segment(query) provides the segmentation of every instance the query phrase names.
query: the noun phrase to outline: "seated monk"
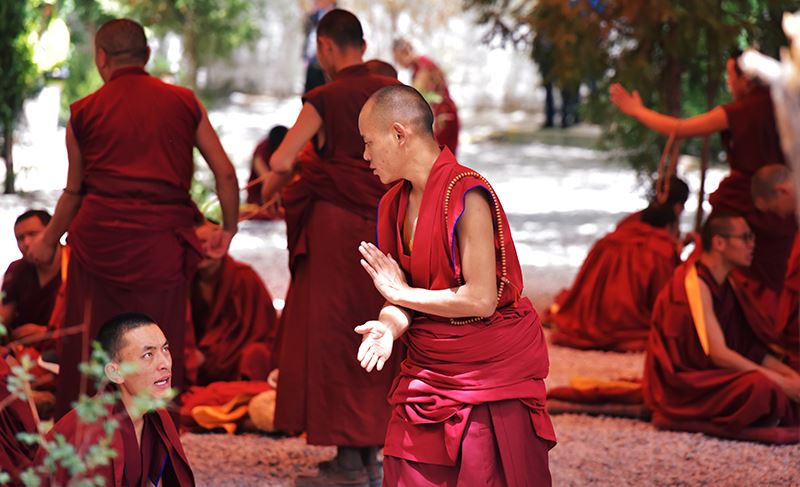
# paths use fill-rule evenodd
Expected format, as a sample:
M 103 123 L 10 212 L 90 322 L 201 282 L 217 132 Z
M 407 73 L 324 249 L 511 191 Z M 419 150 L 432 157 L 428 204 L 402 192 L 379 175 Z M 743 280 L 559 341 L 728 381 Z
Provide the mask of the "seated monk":
M 66 264 L 66 249 L 59 244 L 51 264 L 34 263 L 29 254 L 29 250 L 32 240 L 43 232 L 52 216 L 45 210 L 28 210 L 17 218 L 14 225 L 14 232 L 22 258 L 11 263 L 3 279 L 2 289 L 3 295 L 0 311 L 0 320 L 9 330 L 11 339 L 31 343 L 41 342 L 52 323 L 51 317 L 62 282 L 62 263 Z
M 37 422 L 34 410 L 29 403 L 18 398 L 12 398 L 8 388 L 8 378 L 11 373 L 10 365 L 6 360 L 0 359 L 0 470 L 11 475 L 11 485 L 21 485 L 20 474 L 31 465 L 37 448 L 21 441 L 17 438 L 17 433 L 35 433 L 37 429 Z M 7 351 L 0 346 L 0 355 L 5 356 Z
M 765 317 L 758 309 L 754 298 L 730 278 L 734 269 L 748 266 L 753 258 L 755 238 L 743 216 L 721 211 L 710 214 L 701 231 L 702 252 L 676 269 L 674 276 L 659 295 L 655 304 L 644 372 L 643 393 L 646 404 L 653 411 L 652 420 L 657 428 L 699 432 L 728 438 L 775 443 L 800 442 L 800 376 L 774 356 L 758 333 Z
M 269 172 L 269 161 L 272 154 L 280 145 L 288 130 L 284 125 L 276 125 L 268 132 L 267 136 L 258 143 L 253 153 L 251 161 L 251 171 L 248 179 L 247 196 L 247 203 L 253 205 L 260 206 L 264 203 L 261 196 L 262 183 L 251 184 L 255 180 Z
M 105 438 L 104 424 L 112 418 L 120 422 L 113 434 L 110 445 L 117 455 L 106 465 L 101 465 L 80 475 L 86 479 L 101 478 L 106 486 L 116 487 L 140 485 L 194 486 L 194 478 L 173 420 L 166 410 L 160 409 L 142 414 L 134 404 L 137 397 L 165 397 L 171 390 L 172 359 L 168 342 L 162 330 L 151 318 L 139 313 L 127 313 L 116 316 L 104 324 L 96 338 L 111 360 L 104 367 L 106 379 L 119 390 L 119 401 L 107 407 L 107 416 L 90 423 L 83 422 L 74 408 L 59 420 L 47 435 L 48 442 L 60 434 L 84 456 L 90 447 Z M 50 453 L 46 448 L 39 448 L 35 463 L 44 485 L 65 485 L 79 481 L 64 465 L 58 464 L 54 472 L 48 472 L 43 462 Z M 136 364 L 135 370 L 124 372 L 120 364 Z
M 238 262 L 226 254 L 220 258 L 205 258 L 199 265 L 191 286 L 191 313 L 196 347 L 202 355 L 198 373 L 198 384 L 203 385 L 216 381 L 265 380 L 273 365 L 272 353 L 277 319 L 270 294 L 259 276 L 249 265 Z M 198 238 L 204 243 L 217 226 L 208 222 L 197 228 Z
M 656 297 L 680 261 L 678 235 L 679 220 L 689 193 L 688 186 L 680 179 L 672 177 L 665 203 L 659 203 L 655 197 L 646 209 L 626 217 L 613 232 L 605 236 L 594 244 L 577 275 L 571 289 L 562 291 L 551 308 L 550 320 L 556 327 L 551 339 L 554 344 L 583 349 L 594 349 L 618 351 L 637 351 L 645 349 L 650 326 L 650 317 Z
M 800 307 L 800 234 L 795 236 L 782 291 L 779 298 L 773 333 L 776 343 L 782 350 L 790 367 L 800 373 L 800 317 L 797 312 Z M 797 209 L 797 202 L 794 185 L 792 184 L 790 171 L 787 166 L 775 164 L 763 167 L 756 172 L 751 181 L 751 186 L 754 203 L 759 210 L 772 213 L 783 218 L 795 216 Z

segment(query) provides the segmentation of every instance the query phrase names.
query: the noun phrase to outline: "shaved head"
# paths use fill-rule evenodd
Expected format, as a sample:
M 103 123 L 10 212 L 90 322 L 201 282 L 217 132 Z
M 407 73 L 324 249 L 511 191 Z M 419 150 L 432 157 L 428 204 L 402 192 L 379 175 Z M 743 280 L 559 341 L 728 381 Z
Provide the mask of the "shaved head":
M 149 57 L 149 51 L 144 30 L 140 24 L 130 19 L 114 19 L 102 25 L 95 35 L 95 47 L 102 50 L 117 64 L 146 64 Z
M 429 104 L 415 88 L 404 85 L 392 85 L 383 88 L 374 93 L 368 100 L 364 108 L 372 119 L 379 122 L 390 124 L 397 122 L 414 129 L 415 132 L 433 137 L 433 125 L 434 117 Z
M 322 17 L 317 28 L 317 37 L 323 37 L 331 39 L 338 47 L 355 47 L 360 48 L 365 45 L 363 31 L 360 21 L 354 14 L 346 10 L 340 9 L 333 9 Z
M 760 198 L 766 200 L 770 200 L 778 195 L 778 187 L 789 182 L 790 172 L 787 166 L 779 164 L 772 164 L 760 168 L 753 176 L 751 180 L 751 192 L 754 200 Z
M 712 241 L 714 236 L 724 236 L 730 234 L 734 229 L 735 221 L 745 221 L 744 217 L 737 213 L 725 210 L 718 210 L 711 213 L 703 224 L 700 234 L 701 238 L 701 244 L 704 251 L 710 251 L 712 247 Z

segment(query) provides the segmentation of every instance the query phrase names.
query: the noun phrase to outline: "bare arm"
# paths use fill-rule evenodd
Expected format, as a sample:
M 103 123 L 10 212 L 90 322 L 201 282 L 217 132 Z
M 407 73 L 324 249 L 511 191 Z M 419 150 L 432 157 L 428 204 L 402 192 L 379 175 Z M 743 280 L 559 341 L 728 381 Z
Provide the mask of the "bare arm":
M 726 113 L 721 107 L 717 107 L 705 113 L 686 119 L 682 119 L 659 113 L 644 106 L 638 92 L 628 93 L 620 84 L 613 84 L 610 89 L 610 97 L 612 102 L 624 113 L 636 119 L 649 128 L 664 135 L 669 135 L 675 131 L 677 137 L 682 138 L 710 135 L 727 129 L 729 125 Z
M 305 145 L 319 132 L 323 125 L 322 119 L 315 108 L 309 103 L 305 103 L 294 125 L 290 128 L 280 146 L 276 149 L 271 158 L 269 165 L 272 171 L 280 173 L 291 172 L 297 158 L 298 154 Z
M 389 256 L 385 256 L 373 244 L 361 244 L 360 249 L 363 257 L 362 265 L 372 277 L 376 287 L 390 303 L 419 312 L 450 318 L 456 318 L 476 316 L 484 317 L 492 315 L 495 311 L 497 296 L 496 270 L 492 211 L 483 191 L 471 191 L 466 195 L 465 210 L 457 225 L 457 235 L 461 256 L 464 285 L 440 291 L 409 287 L 396 262 Z
M 211 124 L 205 109 L 201 103 L 202 117 L 196 132 L 196 144 L 207 163 L 215 178 L 217 195 L 221 206 L 223 219 L 223 228 L 231 236 L 237 232 L 239 207 L 239 188 L 234 167 L 226 154 L 217 134 Z
M 16 303 L 11 302 L 7 304 L 0 304 L 0 323 L 7 327 L 13 318 L 16 312 Z

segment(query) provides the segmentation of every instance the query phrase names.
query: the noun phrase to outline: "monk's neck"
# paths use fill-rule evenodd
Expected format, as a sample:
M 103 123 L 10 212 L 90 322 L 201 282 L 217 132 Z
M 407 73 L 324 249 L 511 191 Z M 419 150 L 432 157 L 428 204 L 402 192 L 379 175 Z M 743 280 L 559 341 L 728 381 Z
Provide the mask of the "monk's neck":
M 733 270 L 733 267 L 726 263 L 722 258 L 722 257 L 716 254 L 707 253 L 703 253 L 700 258 L 700 262 L 704 264 L 710 271 L 715 281 L 719 284 L 723 284 L 732 270 Z
M 144 416 L 141 414 L 135 414 L 137 409 L 133 407 L 133 397 L 128 394 L 123 392 L 121 395 L 121 400 L 126 411 L 133 425 L 138 445 L 141 447 L 141 443 L 144 421 Z
M 425 190 L 431 171 L 441 152 L 438 147 L 434 145 L 417 150 L 411 150 L 410 153 L 417 155 L 411 161 L 409 165 L 410 170 L 404 178 L 410 182 L 412 187 L 411 194 L 421 197 Z
M 60 244 L 56 249 L 53 260 L 50 264 L 36 265 L 37 275 L 40 287 L 45 285 L 59 273 L 61 269 L 62 247 Z
M 350 55 L 342 55 L 336 62 L 334 67 L 335 69 L 335 73 L 338 73 L 348 68 L 364 63 L 363 58 L 360 54 L 352 54 Z

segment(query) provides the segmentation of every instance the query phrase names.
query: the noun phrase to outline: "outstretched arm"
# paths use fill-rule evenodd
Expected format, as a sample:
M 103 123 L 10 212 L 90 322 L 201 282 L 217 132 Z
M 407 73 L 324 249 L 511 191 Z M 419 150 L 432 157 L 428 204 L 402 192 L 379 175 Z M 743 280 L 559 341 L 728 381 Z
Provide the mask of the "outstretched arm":
M 727 129 L 729 125 L 726 113 L 721 107 L 717 107 L 703 114 L 685 119 L 665 115 L 649 109 L 644 106 L 637 91 L 630 93 L 619 84 L 614 84 L 609 89 L 611 101 L 625 114 L 634 118 L 649 128 L 664 135 L 671 135 L 674 131 L 677 137 L 683 138 L 710 135 Z
M 389 302 L 401 307 L 433 315 L 451 318 L 459 318 L 477 316 L 484 317 L 492 315 L 495 311 L 497 296 L 496 270 L 492 213 L 490 206 L 483 191 L 478 190 L 467 193 L 464 212 L 457 225 L 457 235 L 461 257 L 464 284 L 450 289 L 432 290 L 409 287 L 401 270 L 393 257 L 384 254 L 372 244 L 362 242 L 359 249 L 363 257 L 361 264 L 372 278 L 377 289 Z

